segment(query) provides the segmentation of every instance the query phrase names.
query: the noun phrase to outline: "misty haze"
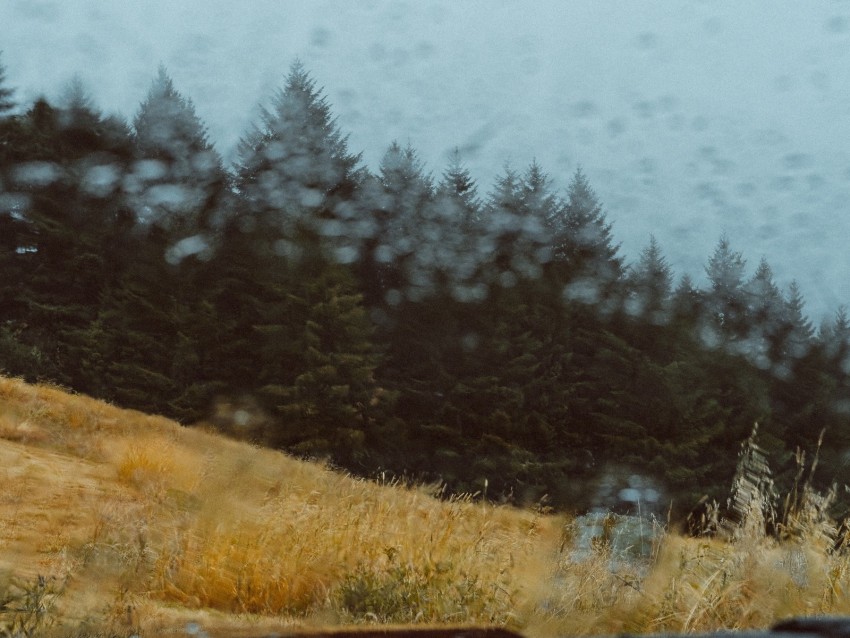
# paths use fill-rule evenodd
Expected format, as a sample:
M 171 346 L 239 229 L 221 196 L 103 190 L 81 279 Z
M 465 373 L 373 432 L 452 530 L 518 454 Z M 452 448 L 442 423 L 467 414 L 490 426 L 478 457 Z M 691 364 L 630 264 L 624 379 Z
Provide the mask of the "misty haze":
M 768 627 L 783 617 L 850 612 L 847 466 L 850 459 L 850 262 L 850 153 L 840 145 L 848 132 L 850 9 L 842 4 L 551 2 L 169 2 L 5 0 L 0 8 L 0 481 L 10 488 L 0 502 L 0 634 L 206 635 L 308 626 L 415 624 L 499 626 L 528 636 L 705 631 Z

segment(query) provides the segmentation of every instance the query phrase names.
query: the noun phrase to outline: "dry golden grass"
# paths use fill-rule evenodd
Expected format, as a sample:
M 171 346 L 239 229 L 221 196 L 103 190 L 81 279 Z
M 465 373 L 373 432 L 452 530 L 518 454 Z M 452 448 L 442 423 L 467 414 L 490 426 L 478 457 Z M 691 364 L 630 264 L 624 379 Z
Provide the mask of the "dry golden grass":
M 25 590 L 39 582 L 55 584 L 50 630 L 62 634 L 96 631 L 112 635 L 183 633 L 192 622 L 211 635 L 272 632 L 297 627 L 371 623 L 497 624 L 534 636 L 764 627 L 788 615 L 850 612 L 850 558 L 803 538 L 783 544 L 748 535 L 733 543 L 669 535 L 659 542 L 652 562 L 611 567 L 610 550 L 601 542 L 589 559 L 574 559 L 569 521 L 561 517 L 481 504 L 462 498 L 447 502 L 433 498 L 426 487 L 375 484 L 195 428 L 184 428 L 165 419 L 126 411 L 56 389 L 0 378 L 0 594 L 14 583 Z M 11 620 L 0 615 L 0 631 Z

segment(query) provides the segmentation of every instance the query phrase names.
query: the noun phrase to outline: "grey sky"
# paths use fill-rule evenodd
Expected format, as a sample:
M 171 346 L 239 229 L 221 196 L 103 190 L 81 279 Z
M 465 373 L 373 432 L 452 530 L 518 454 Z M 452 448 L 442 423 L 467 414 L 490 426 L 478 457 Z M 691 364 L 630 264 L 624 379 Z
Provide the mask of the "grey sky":
M 627 259 L 634 260 L 653 232 L 679 275 L 686 272 L 701 281 L 705 262 L 724 230 L 748 259 L 750 274 L 766 254 L 782 286 L 797 276 L 814 317 L 850 302 L 850 149 L 850 4 L 831 2 L 627 2 L 539 0 L 532 2 L 431 0 L 338 2 L 179 0 L 0 0 L 0 44 L 9 82 L 24 103 L 42 92 L 53 97 L 78 72 L 103 108 L 132 118 L 161 62 L 167 66 L 178 90 L 192 99 L 225 158 L 297 55 L 324 88 L 350 144 L 373 169 L 391 141 L 410 142 L 435 174 L 442 172 L 449 152 L 457 145 L 485 193 L 506 161 L 520 170 L 536 158 L 561 188 L 581 163 L 604 204 Z

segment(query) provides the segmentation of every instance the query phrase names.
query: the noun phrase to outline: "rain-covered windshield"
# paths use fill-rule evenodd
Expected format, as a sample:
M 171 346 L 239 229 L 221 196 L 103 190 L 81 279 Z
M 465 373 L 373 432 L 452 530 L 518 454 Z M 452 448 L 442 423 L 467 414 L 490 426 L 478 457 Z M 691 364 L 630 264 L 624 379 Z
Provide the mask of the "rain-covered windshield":
M 145 2 L 6 0 L 0 8 L 0 366 L 8 374 L 49 381 L 126 406 L 168 415 L 184 423 L 211 422 L 228 432 L 372 477 L 382 473 L 445 482 L 449 489 L 525 505 L 544 499 L 558 509 L 633 508 L 637 484 L 647 486 L 652 508 L 684 515 L 702 496 L 723 498 L 733 478 L 739 447 L 758 423 L 779 483 L 793 481 L 795 449 L 814 450 L 824 430 L 820 475 L 825 485 L 841 478 L 850 444 L 850 322 L 843 305 L 848 302 L 850 157 L 846 148 L 850 14 L 844 4 L 551 2 Z

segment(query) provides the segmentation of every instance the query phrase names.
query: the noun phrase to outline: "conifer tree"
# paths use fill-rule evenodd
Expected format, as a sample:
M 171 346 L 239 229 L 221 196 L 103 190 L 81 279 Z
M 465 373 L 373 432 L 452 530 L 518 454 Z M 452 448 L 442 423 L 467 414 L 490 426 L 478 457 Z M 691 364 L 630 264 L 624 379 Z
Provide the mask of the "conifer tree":
M 481 212 L 481 202 L 477 193 L 477 185 L 470 175 L 469 170 L 462 165 L 459 152 L 455 150 L 445 171 L 437 187 L 434 202 L 432 207 L 440 229 L 438 250 L 441 257 L 440 263 L 447 272 L 446 279 L 452 290 L 453 296 L 460 300 L 468 300 L 475 285 L 474 279 L 480 265 L 482 249 L 478 244 L 482 237 Z
M 482 215 L 484 241 L 490 245 L 491 281 L 510 288 L 521 280 L 538 280 L 543 272 L 542 266 L 551 260 L 547 222 L 555 213 L 557 201 L 551 190 L 550 179 L 534 161 L 522 176 L 507 166 L 499 177 L 487 200 Z
M 16 304 L 19 276 L 16 266 L 19 246 L 18 236 L 22 229 L 22 225 L 18 215 L 13 214 L 21 207 L 24 200 L 23 195 L 8 188 L 7 174 L 16 169 L 14 159 L 24 144 L 23 126 L 19 123 L 19 118 L 12 118 L 9 113 L 15 107 L 12 98 L 14 91 L 5 85 L 5 68 L 0 61 L 0 268 L 7 283 L 0 284 L 0 369 L 11 371 L 17 368 L 20 374 L 29 373 L 29 363 L 24 363 L 26 347 L 18 343 L 17 330 L 11 320 L 17 313 Z
M 431 279 L 433 272 L 432 265 L 427 262 L 430 244 L 439 243 L 439 229 L 433 228 L 430 216 L 434 193 L 433 181 L 426 171 L 416 152 L 409 144 L 405 149 L 393 142 L 383 157 L 379 172 L 381 190 L 373 207 L 374 230 L 380 242 L 375 250 L 375 258 L 378 263 L 383 263 L 383 285 L 385 292 L 398 296 L 412 296 L 416 299 L 422 298 L 433 285 Z
M 783 315 L 784 323 L 785 342 L 783 350 L 783 354 L 794 359 L 799 359 L 806 355 L 811 348 L 814 335 L 814 330 L 811 322 L 805 314 L 805 304 L 802 294 L 796 281 L 792 281 L 785 297 L 785 306 Z
M 469 171 L 462 163 L 459 150 L 455 149 L 451 155 L 449 163 L 437 187 L 436 193 L 442 206 L 448 206 L 453 209 L 452 216 L 459 221 L 460 228 L 466 235 L 480 224 L 481 202 L 478 196 L 476 183 Z
M 281 420 L 278 429 L 269 436 L 270 442 L 306 456 L 332 456 L 336 461 L 349 463 L 364 454 L 364 443 L 372 425 L 373 413 L 379 403 L 374 373 L 378 360 L 371 338 L 371 331 L 361 297 L 354 292 L 350 274 L 342 266 L 334 265 L 310 279 L 296 269 L 286 287 L 287 293 L 278 309 L 287 312 L 287 321 L 274 321 L 258 327 L 268 339 L 269 351 L 260 354 L 264 363 L 260 381 L 265 383 L 261 390 L 266 403 L 280 414 Z
M 68 86 L 59 109 L 40 99 L 21 120 L 25 139 L 18 161 L 36 162 L 41 168 L 38 174 L 23 173 L 12 187 L 27 195 L 27 205 L 21 209 L 15 261 L 22 276 L 18 285 L 17 306 L 26 308 L 26 329 L 21 335 L 34 347 L 50 355 L 43 369 L 55 380 L 86 391 L 88 382 L 77 363 L 93 344 L 85 335 L 96 314 L 101 292 L 114 280 L 128 256 L 122 251 L 121 234 L 126 230 L 124 213 L 117 192 L 130 155 L 127 130 L 116 121 L 102 116 L 78 79 Z
M 827 358 L 835 362 L 844 369 L 844 374 L 850 373 L 850 360 L 845 360 L 850 350 L 850 319 L 846 306 L 842 305 L 835 313 L 832 319 L 824 321 L 820 329 L 818 337 L 823 346 Z
M 6 68 L 0 61 L 0 118 L 4 117 L 14 108 L 15 104 L 13 100 L 14 90 L 5 85 L 6 79 Z
M 740 336 L 745 329 L 747 306 L 744 290 L 744 271 L 746 263 L 740 252 L 733 251 L 728 237 L 724 234 L 720 239 L 706 267 L 710 286 L 706 296 L 707 305 L 711 320 L 721 333 L 728 337 L 734 338 Z
M 522 176 L 521 185 L 523 208 L 523 216 L 527 219 L 524 230 L 529 236 L 531 263 L 526 265 L 528 276 L 534 278 L 541 274 L 541 267 L 553 259 L 550 231 L 551 220 L 558 215 L 558 209 L 562 204 L 553 191 L 550 177 L 545 172 L 535 159 Z
M 743 289 L 746 307 L 748 337 L 747 354 L 760 368 L 767 368 L 775 357 L 775 338 L 780 328 L 784 303 L 779 289 L 774 282 L 772 270 L 763 256 L 752 278 L 744 284 Z
M 622 259 L 617 255 L 619 247 L 613 243 L 612 231 L 597 196 L 581 168 L 578 167 L 568 187 L 567 201 L 560 211 L 552 218 L 553 256 L 558 266 L 560 282 L 566 285 L 564 291 L 566 298 L 595 304 L 611 294 L 613 286 L 623 275 Z
M 132 182 L 133 204 L 141 218 L 148 223 L 155 223 L 169 230 L 173 243 L 199 233 L 205 233 L 207 243 L 216 220 L 217 208 L 227 183 L 220 157 L 208 139 L 206 128 L 196 113 L 193 103 L 177 91 L 164 66 L 160 66 L 146 97 L 134 119 L 134 142 L 136 157 L 143 161 Z M 176 247 L 170 256 L 172 261 L 177 261 L 184 255 Z
M 297 60 L 291 67 L 283 88 L 274 95 L 270 108 L 262 110 L 260 122 L 240 141 L 238 162 L 236 168 L 236 185 L 254 218 L 252 224 L 266 229 L 271 243 L 279 253 L 300 254 L 307 252 L 328 252 L 328 246 L 334 250 L 346 242 L 347 229 L 353 196 L 363 177 L 359 156 L 348 152 L 347 138 L 338 129 L 327 101 L 301 63 Z
M 506 281 L 513 281 L 514 277 L 510 269 L 510 264 L 514 251 L 514 245 L 521 235 L 522 223 L 522 194 L 520 178 L 516 171 L 506 164 L 502 174 L 498 176 L 484 206 L 483 217 L 486 236 L 491 248 L 490 252 L 492 265 L 496 270 L 496 277 L 503 276 Z
M 772 269 L 763 256 L 754 275 L 744 286 L 744 292 L 746 296 L 750 323 L 773 325 L 776 315 L 781 309 L 782 301 L 781 293 L 774 281 Z
M 689 274 L 685 273 L 681 277 L 671 296 L 671 303 L 672 317 L 675 329 L 680 336 L 686 340 L 694 338 L 696 326 L 705 320 L 706 313 L 705 308 L 705 293 L 695 285 Z
M 643 318 L 657 325 L 664 325 L 669 318 L 669 305 L 672 286 L 672 271 L 661 250 L 654 236 L 650 236 L 650 244 L 642 251 L 638 263 L 629 271 L 629 281 L 633 297 L 632 313 Z

